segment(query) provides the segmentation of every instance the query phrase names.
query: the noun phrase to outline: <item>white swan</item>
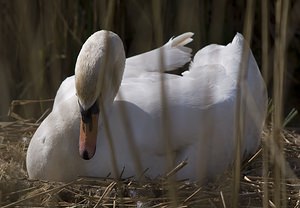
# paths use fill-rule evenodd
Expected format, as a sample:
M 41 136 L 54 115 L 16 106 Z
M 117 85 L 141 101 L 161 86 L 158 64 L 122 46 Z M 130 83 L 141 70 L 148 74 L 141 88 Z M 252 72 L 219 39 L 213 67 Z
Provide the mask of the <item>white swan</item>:
M 191 41 L 192 33 L 186 33 L 169 41 L 166 45 L 160 48 L 125 60 L 125 55 L 122 42 L 116 34 L 106 31 L 99 31 L 90 36 L 81 49 L 75 66 L 75 75 L 66 79 L 61 85 L 57 93 L 52 111 L 36 131 L 29 145 L 27 155 L 27 169 L 30 178 L 60 181 L 68 181 L 80 176 L 106 176 L 110 173 L 116 176 L 124 168 L 123 177 L 137 175 L 142 170 L 148 169 L 145 174 L 153 178 L 167 172 L 166 134 L 171 141 L 169 148 L 172 153 L 175 164 L 187 159 L 188 164 L 176 174 L 178 178 L 188 178 L 201 181 L 211 178 L 221 173 L 234 161 L 235 149 L 234 137 L 235 129 L 234 121 L 235 117 L 236 96 L 238 87 L 237 80 L 242 60 L 243 44 L 249 53 L 246 78 L 244 83 L 245 89 L 241 94 L 244 106 L 244 133 L 242 137 L 241 150 L 243 156 L 249 156 L 255 152 L 260 142 L 260 137 L 266 112 L 267 95 L 265 85 L 253 56 L 241 34 L 237 34 L 228 46 L 210 45 L 197 52 L 189 69 L 180 76 L 168 74 L 162 74 L 160 69 L 163 63 L 165 72 L 181 66 L 190 61 L 190 49 L 184 46 Z M 162 107 L 161 94 L 161 83 L 164 79 L 166 106 Z M 163 118 L 169 118 L 166 126 Z M 110 137 L 112 139 L 113 151 L 110 145 Z M 162 116 L 162 112 L 167 112 L 167 117 Z M 160 58 L 161 51 L 164 59 Z

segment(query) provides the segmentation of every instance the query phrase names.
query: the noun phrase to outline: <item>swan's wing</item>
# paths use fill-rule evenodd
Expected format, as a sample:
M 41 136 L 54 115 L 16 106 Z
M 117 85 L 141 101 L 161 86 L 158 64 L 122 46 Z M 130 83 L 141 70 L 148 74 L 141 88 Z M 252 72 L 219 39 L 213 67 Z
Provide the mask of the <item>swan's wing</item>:
M 241 90 L 242 101 L 244 105 L 245 113 L 246 138 L 244 140 L 244 154 L 248 154 L 251 153 L 257 149 L 260 139 L 260 135 L 266 114 L 267 106 L 267 93 L 265 84 L 251 50 L 241 34 L 237 33 L 232 42 L 225 46 L 219 45 L 210 45 L 197 52 L 192 63 L 191 64 L 189 70 L 183 73 L 183 77 L 189 77 L 191 78 L 198 77 L 199 81 L 206 82 L 208 86 L 216 87 L 216 83 L 222 88 L 213 92 L 217 93 L 215 97 L 223 99 L 221 96 L 229 98 L 231 97 L 235 99 L 237 87 L 243 86 Z M 247 62 L 244 64 L 246 71 L 246 79 L 242 81 L 240 85 L 238 85 L 238 78 L 242 68 L 242 62 Z M 243 52 L 248 53 L 248 57 L 243 60 Z M 213 102 L 217 105 L 219 103 L 218 99 Z M 236 89 L 232 91 L 229 89 Z
M 226 74 L 227 74 L 233 77 L 236 81 L 239 73 L 241 69 L 241 65 L 242 61 L 248 61 L 248 66 L 247 70 L 249 75 L 253 74 L 261 76 L 257 64 L 249 46 L 247 42 L 241 34 L 237 33 L 231 43 L 227 44 L 226 46 L 214 44 L 209 45 L 200 50 L 196 53 L 192 62 L 190 66 L 189 71 L 194 71 L 197 67 L 202 66 L 213 64 L 220 64 L 226 68 Z M 248 53 L 248 57 L 247 60 L 242 60 L 243 53 Z M 261 78 L 258 80 L 262 81 Z M 253 83 L 253 81 L 250 82 Z
M 192 40 L 193 33 L 188 32 L 178 36 L 170 39 L 165 45 L 161 47 L 145 53 L 131 57 L 126 59 L 125 69 L 123 77 L 126 78 L 138 77 L 145 72 L 153 72 L 170 71 L 182 66 L 191 60 L 191 54 L 192 50 L 184 45 L 189 44 Z M 161 57 L 163 57 L 163 70 L 161 70 L 161 63 L 162 65 Z
M 211 65 L 198 66 L 191 71 L 186 71 L 183 75 L 182 79 L 187 86 L 187 89 L 191 88 L 194 89 L 192 92 L 196 92 L 198 94 L 189 96 L 194 99 L 198 99 L 197 104 L 199 109 L 206 109 L 211 106 L 220 104 L 229 99 L 235 99 L 235 92 L 236 88 L 235 85 L 235 81 L 231 77 L 226 74 L 226 68 L 219 64 L 209 64 Z M 189 94 L 187 92 L 183 94 Z
M 192 74 L 188 76 L 193 76 L 194 73 L 199 73 L 199 70 L 204 69 L 208 66 L 213 65 L 219 65 L 225 67 L 225 74 L 229 76 L 237 83 L 238 81 L 239 73 L 241 73 L 242 62 L 248 62 L 243 66 L 247 67 L 244 69 L 247 70 L 246 75 L 246 80 L 244 80 L 249 95 L 257 96 L 259 95 L 263 96 L 263 100 L 257 105 L 264 106 L 261 108 L 265 108 L 266 87 L 254 57 L 249 46 L 241 34 L 237 33 L 234 38 L 232 42 L 225 46 L 219 45 L 210 45 L 198 51 L 195 56 L 190 66 L 189 71 L 184 72 L 182 76 L 187 76 L 187 74 Z M 248 53 L 248 57 L 243 60 L 243 53 Z

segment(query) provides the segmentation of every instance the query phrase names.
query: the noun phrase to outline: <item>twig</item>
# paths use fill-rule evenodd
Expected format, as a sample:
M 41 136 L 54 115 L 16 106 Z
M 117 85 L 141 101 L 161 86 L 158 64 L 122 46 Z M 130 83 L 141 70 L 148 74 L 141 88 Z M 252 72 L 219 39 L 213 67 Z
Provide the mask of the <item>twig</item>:
M 227 207 L 224 199 L 223 193 L 224 192 L 220 191 L 220 194 L 223 206 L 225 208 Z

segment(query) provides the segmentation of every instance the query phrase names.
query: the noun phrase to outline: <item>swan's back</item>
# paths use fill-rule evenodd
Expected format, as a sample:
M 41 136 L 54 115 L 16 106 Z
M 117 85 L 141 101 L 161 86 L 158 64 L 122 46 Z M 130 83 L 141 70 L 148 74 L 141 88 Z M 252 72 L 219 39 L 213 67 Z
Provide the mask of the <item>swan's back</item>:
M 197 52 L 190 67 L 189 71 L 183 74 L 184 76 L 197 77 L 201 77 L 205 80 L 214 79 L 221 87 L 225 88 L 230 83 L 235 85 L 234 95 L 228 96 L 229 99 L 236 99 L 237 90 L 240 90 L 243 106 L 244 136 L 242 143 L 242 152 L 246 155 L 252 154 L 257 148 L 260 142 L 260 137 L 263 126 L 267 108 L 267 93 L 265 84 L 251 50 L 241 34 L 237 33 L 232 42 L 225 46 L 213 44 L 207 46 Z M 239 81 L 239 76 L 241 76 L 242 70 L 246 70 L 245 79 Z M 243 58 L 244 53 L 249 56 Z M 220 115 L 220 119 L 225 119 Z M 219 84 L 223 82 L 223 86 Z M 242 63 L 246 61 L 246 64 Z M 235 103 L 240 101 L 235 101 Z

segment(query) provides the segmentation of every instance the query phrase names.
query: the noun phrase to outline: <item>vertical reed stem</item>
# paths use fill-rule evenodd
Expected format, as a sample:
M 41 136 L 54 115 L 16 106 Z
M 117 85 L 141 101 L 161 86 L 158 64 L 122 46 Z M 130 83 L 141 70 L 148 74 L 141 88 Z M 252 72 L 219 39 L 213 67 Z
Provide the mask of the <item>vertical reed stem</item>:
M 268 83 L 269 78 L 268 77 L 269 64 L 268 53 L 269 42 L 268 35 L 268 26 L 269 15 L 268 0 L 262 0 L 261 3 L 262 28 L 261 26 L 262 33 L 262 73 L 265 81 Z M 263 183 L 262 187 L 263 191 L 263 208 L 267 208 L 269 203 L 268 183 L 269 163 L 269 154 L 268 147 L 270 147 L 269 136 L 269 132 L 267 132 L 267 134 L 265 138 L 262 142 L 263 162 Z
M 164 52 L 162 49 L 160 52 L 160 66 L 161 72 L 160 81 L 161 83 L 160 90 L 162 110 L 162 119 L 161 123 L 162 127 L 162 137 L 165 141 L 165 147 L 167 159 L 167 173 L 174 167 L 174 156 L 172 150 L 172 145 L 170 131 L 171 133 L 170 125 L 171 119 L 170 121 L 169 112 L 167 106 L 168 106 L 168 102 L 166 94 L 166 89 L 164 75 L 163 76 L 164 70 Z M 152 5 L 153 7 L 153 11 L 154 25 L 156 25 L 155 30 L 155 35 L 156 42 L 160 45 L 164 42 L 162 41 L 163 33 L 163 27 L 161 14 L 162 12 L 162 5 L 159 0 L 155 0 Z M 173 208 L 178 206 L 176 192 L 176 186 L 173 177 L 168 177 L 168 190 L 171 200 Z
M 239 207 L 239 198 L 240 182 L 241 160 L 241 149 L 242 145 L 241 142 L 244 135 L 244 122 L 245 102 L 243 98 L 247 96 L 246 94 L 247 92 L 245 84 L 246 84 L 248 69 L 248 63 L 249 55 L 250 51 L 246 49 L 245 45 L 242 54 L 242 59 L 238 76 L 237 97 L 236 101 L 235 122 L 235 145 L 236 143 L 235 150 L 235 158 L 233 180 L 233 198 L 232 207 Z M 248 40 L 250 46 L 251 45 L 252 29 L 254 13 L 254 6 L 255 0 L 248 0 L 247 3 L 245 18 L 244 27 L 244 33 L 245 39 L 244 45 Z
M 275 162 L 274 167 L 274 175 L 275 179 L 274 192 L 274 202 L 276 207 L 286 207 L 286 189 L 284 181 L 285 181 L 285 161 L 283 158 L 284 156 L 282 138 L 281 133 L 282 135 L 283 113 L 283 85 L 285 66 L 286 41 L 287 21 L 289 5 L 289 0 L 277 0 L 275 6 L 275 18 L 276 22 L 275 29 L 275 43 L 274 66 L 274 85 L 273 89 L 274 103 L 273 128 L 273 136 L 274 144 L 278 147 L 278 151 L 283 154 L 275 154 L 275 158 L 273 158 Z M 282 161 L 282 164 L 277 162 L 278 161 Z

